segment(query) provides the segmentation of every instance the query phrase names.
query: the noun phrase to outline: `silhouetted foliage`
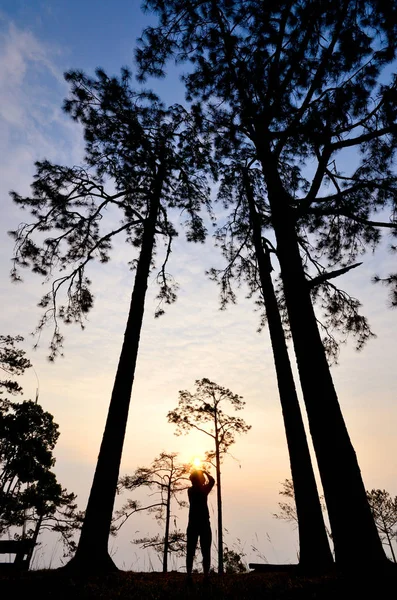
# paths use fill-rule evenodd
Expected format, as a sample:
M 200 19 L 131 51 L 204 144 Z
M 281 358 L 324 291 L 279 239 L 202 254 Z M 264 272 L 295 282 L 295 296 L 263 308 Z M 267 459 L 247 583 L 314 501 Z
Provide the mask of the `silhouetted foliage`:
M 85 315 L 92 309 L 94 299 L 90 280 L 86 272 L 90 262 L 95 259 L 103 263 L 109 262 L 114 237 L 123 233 L 131 249 L 129 265 L 136 271 L 126 329 L 102 443 L 76 557 L 69 568 L 102 570 L 116 568 L 109 556 L 107 548 L 131 392 L 134 377 L 148 281 L 160 237 L 165 240 L 164 258 L 157 277 L 159 287 L 157 317 L 164 311 L 163 306 L 176 300 L 176 285 L 167 273 L 167 264 L 176 230 L 171 220 L 172 210 L 185 213 L 186 236 L 189 241 L 204 242 L 206 231 L 199 213 L 203 205 L 209 207 L 209 191 L 205 175 L 209 166 L 208 145 L 204 136 L 199 134 L 191 114 L 178 104 L 166 109 L 153 92 L 133 90 L 130 86 L 130 72 L 123 68 L 120 77 L 110 77 L 99 68 L 94 79 L 79 71 L 71 71 L 65 76 L 70 85 L 70 94 L 64 105 L 66 112 L 83 126 L 86 143 L 84 160 L 81 165 L 72 167 L 55 165 L 46 160 L 36 163 L 36 173 L 32 187 L 32 196 L 25 198 L 12 191 L 13 200 L 23 208 L 29 208 L 35 220 L 30 224 L 21 224 L 17 230 L 11 233 L 16 241 L 12 277 L 19 280 L 19 267 L 27 267 L 52 281 L 51 290 L 40 300 L 45 312 L 38 326 L 38 332 L 51 320 L 54 324 L 54 332 L 50 347 L 50 358 L 54 359 L 62 347 L 63 338 L 58 323 L 78 322 L 83 328 Z M 59 300 L 62 289 L 66 290 L 66 300 Z M 120 224 L 114 224 L 117 211 Z
M 20 268 L 27 268 L 53 281 L 51 288 L 42 298 L 40 304 L 45 310 L 37 330 L 53 320 L 55 328 L 50 348 L 50 358 L 54 359 L 62 347 L 63 339 L 59 327 L 59 319 L 67 324 L 75 322 L 84 327 L 85 316 L 93 307 L 94 296 L 91 290 L 92 282 L 86 274 L 87 266 L 93 259 L 105 264 L 110 260 L 113 239 L 122 233 L 133 249 L 141 247 L 144 225 L 160 171 L 162 181 L 160 207 L 156 216 L 156 233 L 166 239 L 166 255 L 157 277 L 160 288 L 157 316 L 163 313 L 162 305 L 175 301 L 176 285 L 166 270 L 172 242 L 177 233 L 169 218 L 167 209 L 183 209 L 187 217 L 184 223 L 188 241 L 204 242 L 205 228 L 198 214 L 203 204 L 209 208 L 208 187 L 201 169 L 206 168 L 206 144 L 202 137 L 198 138 L 191 116 L 182 106 L 176 104 L 167 110 L 154 93 L 131 90 L 129 70 L 123 69 L 120 78 L 110 77 L 98 68 L 93 79 L 78 71 L 71 71 L 64 76 L 71 86 L 70 96 L 64 103 L 64 110 L 83 125 L 86 145 L 83 165 L 70 167 L 53 164 L 46 160 L 37 162 L 31 197 L 23 197 L 11 191 L 13 201 L 24 209 L 29 208 L 34 219 L 33 223 L 22 223 L 17 230 L 9 232 L 15 240 L 14 266 L 11 275 L 16 282 L 21 279 Z M 138 263 L 132 250 L 129 264 L 134 271 Z M 66 287 L 66 300 L 59 303 L 58 296 Z M 120 219 L 119 227 L 114 225 L 117 211 Z M 53 234 L 43 239 L 42 232 Z
M 279 513 L 273 513 L 273 517 L 280 520 L 284 520 L 293 523 L 296 527 L 298 524 L 298 519 L 295 505 L 294 496 L 294 488 L 293 481 L 289 479 L 285 479 L 285 480 L 282 484 L 282 489 L 278 493 L 288 499 L 284 502 L 279 502 L 278 506 L 279 506 Z
M 279 509 L 280 509 L 278 513 L 273 513 L 273 517 L 280 520 L 284 520 L 293 523 L 296 527 L 298 524 L 298 520 L 295 503 L 295 492 L 293 482 L 291 479 L 287 479 L 281 484 L 282 488 L 279 494 L 283 496 L 288 500 L 278 503 Z M 324 503 L 324 497 L 322 494 L 320 497 L 322 511 L 326 511 L 326 507 Z
M 3 532 L 10 523 L 13 524 L 23 517 L 24 505 L 35 497 L 40 501 L 40 485 L 48 486 L 47 475 L 55 462 L 52 453 L 59 435 L 58 427 L 53 420 L 53 416 L 43 410 L 41 406 L 31 401 L 19 402 L 5 402 L 0 409 L 0 494 L 1 516 L 3 523 L 2 528 Z M 39 489 L 30 488 L 33 484 L 38 485 Z
M 74 535 L 81 526 L 83 514 L 77 510 L 76 496 L 60 486 L 55 475 L 51 470 L 55 463 L 53 451 L 59 436 L 58 426 L 50 413 L 46 412 L 37 402 L 28 401 L 14 402 L 2 398 L 0 404 L 0 534 L 4 534 L 14 527 L 23 527 L 22 534 L 15 533 L 16 539 L 33 538 L 36 544 L 39 534 L 45 529 L 60 533 L 64 546 L 65 556 L 73 552 L 75 548 Z M 22 375 L 31 364 L 25 356 L 25 352 L 16 345 L 24 339 L 20 336 L 1 336 L 1 367 L 14 376 Z M 22 393 L 22 388 L 17 380 L 0 381 L 0 395 L 5 390 L 12 393 Z
M 158 534 L 150 537 L 137 538 L 133 540 L 133 543 L 138 544 L 143 549 L 152 549 L 160 557 L 163 567 L 163 572 L 168 572 L 168 565 L 167 567 L 167 571 L 164 570 L 164 549 L 167 544 L 168 550 L 168 555 L 172 554 L 178 557 L 183 557 L 186 553 L 186 546 L 187 540 L 185 532 L 176 528 L 170 531 L 167 538 Z
M 392 541 L 397 539 L 397 496 L 393 498 L 386 490 L 376 489 L 372 489 L 371 492 L 367 491 L 367 496 L 382 543 L 389 547 L 393 560 L 396 564 L 396 556 L 393 548 Z
M 240 287 L 244 281 L 248 287 L 248 298 L 254 298 L 256 310 L 260 313 L 259 333 L 267 323 L 264 294 L 258 262 L 259 253 L 255 246 L 249 195 L 250 195 L 261 232 L 262 251 L 277 259 L 277 249 L 267 235 L 271 236 L 271 213 L 265 191 L 266 185 L 261 171 L 255 163 L 251 149 L 243 146 L 234 152 L 230 145 L 228 160 L 223 163 L 218 162 L 220 180 L 218 194 L 218 199 L 229 212 L 224 223 L 215 233 L 216 242 L 226 260 L 226 267 L 222 269 L 212 268 L 208 270 L 209 277 L 219 284 L 221 309 L 225 309 L 229 303 L 236 303 L 237 298 L 233 287 Z M 323 344 L 330 364 L 337 363 L 341 344 L 346 342 L 350 335 L 356 339 L 356 349 L 361 350 L 367 341 L 374 336 L 370 328 L 367 318 L 359 313 L 361 302 L 336 285 L 332 280 L 361 265 L 361 263 L 353 263 L 335 270 L 324 266 L 316 254 L 305 233 L 300 240 L 305 274 L 313 301 L 320 307 L 317 321 L 321 332 Z M 275 290 L 284 330 L 284 335 L 288 339 L 291 335 L 281 279 L 278 278 Z
M 366 492 L 369 503 L 379 535 L 383 544 L 389 547 L 394 562 L 396 562 L 396 558 L 392 542 L 397 539 L 397 497 L 393 498 L 386 490 L 376 489 Z M 291 523 L 295 526 L 299 523 L 296 512 L 294 486 L 292 480 L 286 479 L 282 484 L 282 488 L 279 494 L 285 497 L 286 501 L 279 503 L 279 512 L 272 515 L 277 519 L 284 520 Z M 321 495 L 322 510 L 326 512 L 326 507 L 324 503 L 324 497 Z M 332 539 L 332 535 L 327 531 L 329 535 Z
M 247 433 L 252 427 L 246 424 L 243 419 L 225 414 L 223 408 L 224 404 L 228 404 L 236 411 L 243 410 L 245 403 L 240 395 L 234 394 L 227 388 L 221 386 L 207 379 L 196 380 L 196 392 L 192 393 L 186 390 L 180 391 L 178 405 L 176 409 L 168 412 L 167 417 L 169 422 L 177 426 L 177 434 L 186 433 L 192 429 L 196 429 L 211 437 L 219 446 L 220 455 L 226 454 L 230 446 L 235 443 L 235 435 L 239 433 Z M 215 456 L 215 451 L 207 452 L 207 458 L 212 460 Z M 206 423 L 210 425 L 210 429 L 205 428 Z
M 152 492 L 150 496 L 155 498 L 148 505 L 142 506 L 142 504 L 132 499 L 128 499 L 121 509 L 116 512 L 113 522 L 113 526 L 117 531 L 135 512 L 144 511 L 154 514 L 157 521 L 164 524 L 165 531 L 163 536 L 158 535 L 134 540 L 134 543 L 140 544 L 144 548 L 151 548 L 162 554 L 163 573 L 168 571 L 168 555 L 174 552 L 179 557 L 185 552 L 186 536 L 177 529 L 176 516 L 172 514 L 171 504 L 173 500 L 180 508 L 186 507 L 187 503 L 179 498 L 180 492 L 187 489 L 189 466 L 177 462 L 178 453 L 170 453 L 162 452 L 152 463 L 149 467 L 141 467 L 136 470 L 133 475 L 126 475 L 120 478 L 117 492 L 122 493 L 127 490 L 134 491 L 142 487 L 146 487 Z M 170 524 L 173 518 L 175 530 L 170 531 Z
M 137 54 L 142 80 L 148 75 L 163 76 L 168 58 L 181 62 L 190 61 L 191 67 L 184 76 L 188 99 L 193 101 L 202 124 L 210 121 L 219 155 L 228 156 L 228 145 L 244 140 L 263 176 L 277 250 L 285 301 L 309 422 L 332 527 L 336 558 L 339 563 L 351 564 L 351 538 L 356 540 L 355 560 L 381 564 L 386 560 L 370 510 L 356 457 L 339 406 L 312 304 L 311 291 L 306 272 L 309 266 L 314 277 L 318 276 L 317 266 L 321 264 L 326 270 L 354 265 L 359 254 L 379 246 L 382 227 L 394 235 L 397 230 L 395 216 L 397 181 L 394 168 L 397 126 L 396 78 L 391 68 L 397 49 L 397 8 L 379 0 L 317 3 L 307 0 L 263 3 L 258 0 L 210 0 L 191 3 L 188 10 L 182 0 L 147 0 L 145 6 L 159 14 L 159 26 L 145 29 Z M 324 299 L 331 308 L 328 315 L 331 326 L 337 322 L 342 298 L 327 286 Z M 364 323 L 356 318 L 358 304 L 354 302 L 342 316 L 348 329 L 358 333 Z M 390 210 L 390 220 L 377 221 L 375 213 Z M 358 149 L 357 158 L 349 164 L 348 151 Z M 305 247 L 310 249 L 311 264 L 306 266 Z M 357 515 L 352 525 L 349 517 L 353 512 Z M 316 294 L 324 290 L 319 285 Z
M 177 429 L 176 434 L 186 433 L 193 429 L 200 431 L 213 439 L 214 449 L 206 453 L 206 461 L 215 465 L 216 473 L 218 517 L 218 571 L 223 574 L 223 536 L 222 513 L 221 476 L 220 464 L 224 455 L 228 453 L 229 448 L 235 441 L 236 434 L 247 433 L 252 427 L 239 417 L 231 416 L 224 412 L 225 404 L 237 411 L 242 410 L 245 404 L 241 397 L 230 390 L 215 383 L 206 378 L 195 381 L 197 391 L 193 394 L 187 390 L 179 391 L 178 407 L 167 414 L 168 421 L 176 425 Z
M 23 375 L 26 369 L 31 368 L 31 363 L 25 356 L 25 351 L 17 347 L 17 344 L 22 342 L 24 338 L 21 336 L 0 335 L 0 370 L 7 375 L 13 377 Z M 5 392 L 13 394 L 22 393 L 22 389 L 18 382 L 7 378 L 7 379 L 0 379 L 0 396 Z M 4 400 L 2 397 L 0 401 Z
M 74 493 L 70 493 L 59 484 L 53 472 L 48 471 L 41 476 L 39 482 L 27 485 L 21 506 L 23 510 L 23 519 L 21 512 L 19 521 L 14 519 L 13 525 L 23 525 L 24 529 L 22 535 L 15 534 L 15 539 L 21 539 L 27 537 L 36 540 L 43 531 L 58 533 L 63 545 L 63 557 L 70 557 L 75 553 L 77 546 L 75 536 L 81 529 L 85 512 L 78 510 L 77 497 Z
M 243 560 L 243 555 L 225 546 L 223 553 L 223 561 L 225 573 L 229 574 L 234 573 L 245 573 L 249 571 L 248 567 L 244 564 Z

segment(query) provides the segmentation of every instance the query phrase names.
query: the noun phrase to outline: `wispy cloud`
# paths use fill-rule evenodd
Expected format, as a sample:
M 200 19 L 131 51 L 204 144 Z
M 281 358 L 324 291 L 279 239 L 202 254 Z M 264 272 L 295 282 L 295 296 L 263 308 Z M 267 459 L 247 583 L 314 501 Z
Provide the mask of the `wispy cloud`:
M 70 160 L 73 155 L 79 155 L 82 144 L 79 128 L 63 115 L 61 107 L 62 100 L 68 89 L 63 79 L 61 53 L 59 49 L 41 42 L 30 32 L 19 28 L 0 14 L 0 151 L 2 158 L 0 168 L 2 204 L 8 201 L 5 197 L 10 187 L 26 188 L 26 184 L 30 181 L 34 161 L 45 156 L 54 160 Z

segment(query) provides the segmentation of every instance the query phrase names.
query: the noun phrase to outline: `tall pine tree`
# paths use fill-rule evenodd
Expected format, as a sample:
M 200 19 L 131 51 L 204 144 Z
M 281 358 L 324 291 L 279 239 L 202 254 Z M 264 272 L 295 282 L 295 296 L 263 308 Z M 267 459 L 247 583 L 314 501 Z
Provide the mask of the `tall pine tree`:
M 389 72 L 397 50 L 397 8 L 381 0 L 359 2 L 272 1 L 212 0 L 189 3 L 189 8 L 180 0 L 148 0 L 145 5 L 159 14 L 160 26 L 146 29 L 137 56 L 141 66 L 141 76 L 163 74 L 167 58 L 174 57 L 178 61 L 191 61 L 191 70 L 184 76 L 188 99 L 195 100 L 200 110 L 215 123 L 219 133 L 232 141 L 237 132 L 244 136 L 262 170 L 276 243 L 285 300 L 299 374 L 332 530 L 336 561 L 343 566 L 354 563 L 386 565 L 386 559 L 368 504 L 358 463 L 341 411 L 318 326 L 302 257 L 301 232 L 305 226 L 313 229 L 315 210 L 325 229 L 333 225 L 338 242 L 332 255 L 333 238 L 326 234 L 317 246 L 320 253 L 349 264 L 359 249 L 353 242 L 377 245 L 379 234 L 370 215 L 388 206 L 395 215 L 396 181 L 393 169 L 396 140 L 396 77 Z M 346 177 L 346 150 L 355 148 L 360 151 L 357 166 L 353 163 Z M 357 541 L 355 552 L 351 552 L 351 537 Z M 326 184 L 334 186 L 334 191 L 327 195 Z M 353 524 L 348 515 L 354 510 L 356 517 Z M 397 230 L 393 216 L 390 228 Z M 323 209 L 328 206 L 330 221 Z
M 326 531 L 304 426 L 290 361 L 279 303 L 273 283 L 272 276 L 273 267 L 271 257 L 275 252 L 273 245 L 264 236 L 264 230 L 269 227 L 268 208 L 266 200 L 261 193 L 263 181 L 259 170 L 250 168 L 248 156 L 241 150 L 235 153 L 234 158 L 223 166 L 218 196 L 229 213 L 225 223 L 216 233 L 216 238 L 228 263 L 223 270 L 210 269 L 209 275 L 220 284 L 221 292 L 221 304 L 223 308 L 230 302 L 237 301 L 233 286 L 246 280 L 251 298 L 255 296 L 257 305 L 264 308 L 260 326 L 267 324 L 272 346 L 280 400 L 289 454 L 292 478 L 297 491 L 296 500 L 299 540 L 299 565 L 304 568 L 328 568 L 333 561 Z
M 132 247 L 131 261 L 135 274 L 126 328 L 96 469 L 77 551 L 68 568 L 102 571 L 116 568 L 108 553 L 108 540 L 137 357 L 149 274 L 153 267 L 157 239 L 163 237 L 166 241 L 165 257 L 158 276 L 160 287 L 157 315 L 163 311 L 162 304 L 175 301 L 175 286 L 167 275 L 166 266 L 171 250 L 172 239 L 177 234 L 168 215 L 173 208 L 183 209 L 188 216 L 186 222 L 188 240 L 202 242 L 205 236 L 205 229 L 199 213 L 202 205 L 208 204 L 208 190 L 203 171 L 206 167 L 206 146 L 202 136 L 198 136 L 189 114 L 179 105 L 166 109 L 154 94 L 134 91 L 130 86 L 130 73 L 124 69 L 120 78 L 111 78 L 99 69 L 93 79 L 77 71 L 65 75 L 71 86 L 70 96 L 65 103 L 65 110 L 83 126 L 86 143 L 84 163 L 76 167 L 66 167 L 43 161 L 36 164 L 37 169 L 30 198 L 12 193 L 14 201 L 21 206 L 30 209 L 34 219 L 33 223 L 23 224 L 12 234 L 16 241 L 13 276 L 19 278 L 18 267 L 29 267 L 35 272 L 52 279 L 51 289 L 40 302 L 45 310 L 39 329 L 52 319 L 56 323 L 51 345 L 51 359 L 56 357 L 63 340 L 59 327 L 59 321 L 83 323 L 84 316 L 93 306 L 93 297 L 90 281 L 86 274 L 87 266 L 93 258 L 105 263 L 109 261 L 113 238 L 123 233 Z M 119 210 L 121 222 L 117 226 L 107 211 L 111 208 Z M 59 295 L 66 287 L 66 301 L 63 305 Z M 43 242 L 42 231 L 47 235 Z

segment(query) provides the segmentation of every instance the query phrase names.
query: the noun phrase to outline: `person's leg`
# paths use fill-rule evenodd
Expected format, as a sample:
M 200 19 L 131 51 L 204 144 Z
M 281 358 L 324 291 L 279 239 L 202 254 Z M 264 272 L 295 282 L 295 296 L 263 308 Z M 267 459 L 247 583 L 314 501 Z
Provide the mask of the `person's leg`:
M 193 564 L 194 557 L 198 539 L 198 532 L 197 528 L 188 527 L 187 532 L 187 547 L 186 564 L 186 568 L 188 576 L 191 576 Z
M 208 577 L 210 569 L 210 557 L 211 549 L 212 535 L 210 525 L 209 523 L 204 525 L 201 529 L 200 534 L 200 544 L 203 560 L 203 568 L 204 576 Z

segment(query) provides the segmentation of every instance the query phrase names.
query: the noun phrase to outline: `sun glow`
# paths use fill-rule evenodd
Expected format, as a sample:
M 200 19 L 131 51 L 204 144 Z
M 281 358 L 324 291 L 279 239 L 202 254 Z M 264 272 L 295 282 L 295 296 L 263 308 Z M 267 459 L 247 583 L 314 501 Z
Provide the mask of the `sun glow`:
M 198 457 L 194 457 L 192 461 L 191 462 L 193 468 L 198 469 L 202 469 L 203 465 L 202 460 Z

